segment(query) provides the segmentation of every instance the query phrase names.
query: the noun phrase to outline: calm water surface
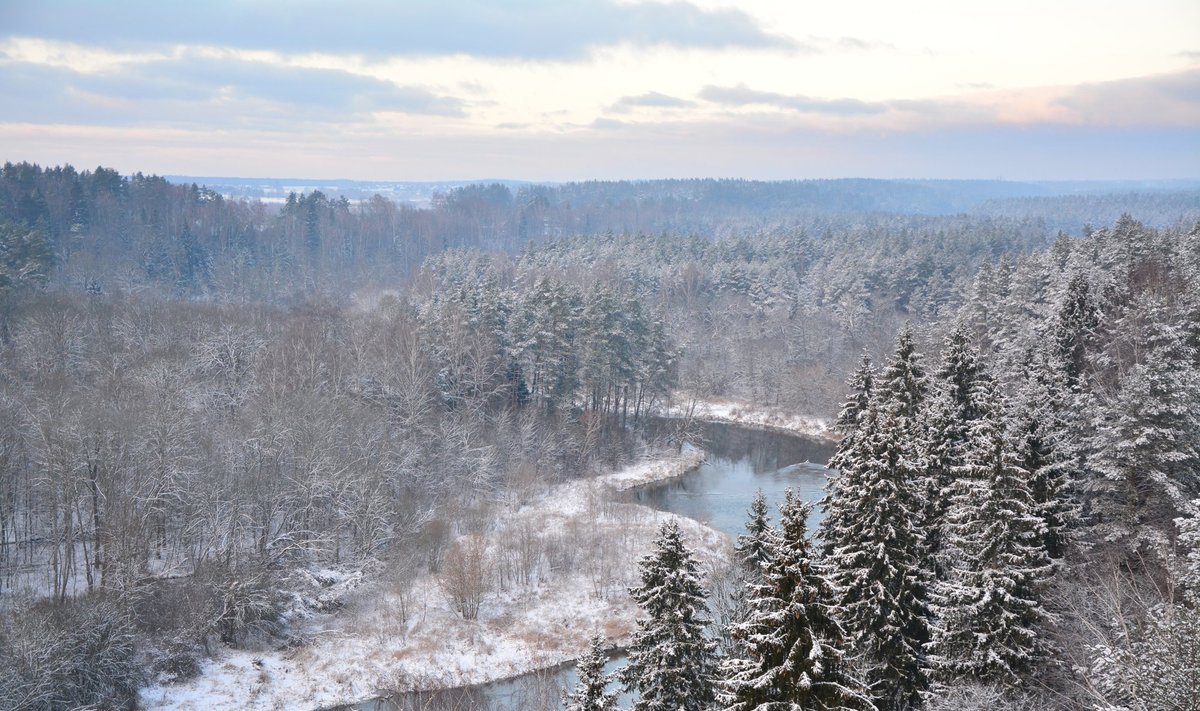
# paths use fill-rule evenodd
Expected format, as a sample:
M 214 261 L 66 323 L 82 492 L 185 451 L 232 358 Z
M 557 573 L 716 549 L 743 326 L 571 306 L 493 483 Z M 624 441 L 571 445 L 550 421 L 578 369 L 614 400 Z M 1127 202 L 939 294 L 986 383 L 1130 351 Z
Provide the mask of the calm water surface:
M 778 521 L 777 505 L 783 500 L 786 489 L 793 488 L 803 500 L 815 503 L 821 499 L 827 472 L 825 465 L 833 451 L 833 445 L 823 440 L 796 437 L 720 424 L 707 424 L 700 428 L 708 458 L 698 469 L 676 480 L 643 488 L 634 493 L 635 499 L 645 505 L 697 519 L 735 538 L 743 532 L 748 510 L 756 491 L 762 489 L 769 505 L 773 523 Z M 810 522 L 810 532 L 819 514 L 815 510 Z
M 708 453 L 707 461 L 696 470 L 669 482 L 648 486 L 632 492 L 633 499 L 645 505 L 700 520 L 735 538 L 743 532 L 748 510 L 755 493 L 761 488 L 771 508 L 772 522 L 778 521 L 777 506 L 790 486 L 804 499 L 816 503 L 822 496 L 827 470 L 824 465 L 833 451 L 833 445 L 825 441 L 719 424 L 700 424 L 701 445 Z M 513 711 L 529 708 L 560 708 L 561 689 L 572 689 L 577 679 L 572 663 L 560 667 L 474 687 L 408 695 L 392 700 L 376 700 L 347 708 L 356 711 Z M 608 666 L 609 672 L 623 665 L 623 657 L 613 657 Z M 815 510 L 808 524 L 814 527 L 818 514 Z M 630 700 L 622 697 L 621 704 L 627 708 Z

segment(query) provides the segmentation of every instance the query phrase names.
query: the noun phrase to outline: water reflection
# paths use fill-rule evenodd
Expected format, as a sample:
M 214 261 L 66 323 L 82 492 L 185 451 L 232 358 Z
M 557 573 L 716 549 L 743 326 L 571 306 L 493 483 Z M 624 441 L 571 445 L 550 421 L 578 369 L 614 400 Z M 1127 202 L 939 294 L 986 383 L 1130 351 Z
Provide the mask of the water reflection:
M 743 533 L 748 509 L 756 491 L 762 489 L 771 509 L 773 519 L 777 519 L 777 507 L 789 487 L 796 490 L 802 500 L 817 502 L 822 496 L 828 470 L 824 465 L 833 451 L 833 444 L 820 440 L 790 436 L 726 425 L 706 423 L 699 428 L 709 458 L 698 470 L 678 479 L 636 490 L 634 497 L 639 503 L 699 520 L 734 537 Z M 819 517 L 819 511 L 815 510 L 809 522 L 811 532 Z

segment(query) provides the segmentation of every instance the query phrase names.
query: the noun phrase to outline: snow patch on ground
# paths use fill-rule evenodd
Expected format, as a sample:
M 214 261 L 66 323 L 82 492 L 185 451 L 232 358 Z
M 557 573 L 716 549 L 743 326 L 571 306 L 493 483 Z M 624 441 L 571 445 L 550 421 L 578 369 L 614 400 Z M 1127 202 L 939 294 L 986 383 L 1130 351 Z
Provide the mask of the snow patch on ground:
M 613 644 L 625 645 L 633 631 L 637 610 L 627 591 L 637 580 L 639 559 L 648 552 L 659 526 L 668 519 L 677 520 L 702 564 L 727 558 L 731 543 L 722 533 L 693 520 L 620 501 L 615 493 L 681 475 L 703 462 L 703 452 L 686 446 L 683 453 L 639 463 L 599 477 L 560 484 L 541 500 L 505 511 L 484 535 L 492 568 L 514 564 L 520 551 L 537 550 L 538 566 L 520 583 L 511 580 L 486 596 L 477 620 L 463 620 L 452 607 L 433 574 L 380 571 L 366 579 L 332 570 L 310 571 L 313 580 L 345 603 L 338 612 L 314 614 L 304 622 L 304 633 L 313 641 L 299 648 L 269 652 L 226 651 L 205 663 L 199 678 L 180 684 L 151 686 L 140 694 L 145 709 L 281 709 L 326 707 L 371 698 L 383 691 L 447 688 L 507 678 L 575 659 L 586 651 L 590 636 L 600 632 Z
M 611 473 L 596 478 L 586 483 L 607 487 L 615 491 L 624 491 L 656 482 L 666 481 L 683 475 L 699 466 L 705 459 L 705 452 L 685 443 L 683 452 L 676 456 L 650 460 L 632 465 Z
M 730 400 L 709 400 L 695 399 L 678 393 L 666 410 L 666 417 L 685 417 L 690 412 L 695 419 L 777 431 L 811 437 L 834 438 L 828 419 L 809 415 L 802 415 L 780 408 Z

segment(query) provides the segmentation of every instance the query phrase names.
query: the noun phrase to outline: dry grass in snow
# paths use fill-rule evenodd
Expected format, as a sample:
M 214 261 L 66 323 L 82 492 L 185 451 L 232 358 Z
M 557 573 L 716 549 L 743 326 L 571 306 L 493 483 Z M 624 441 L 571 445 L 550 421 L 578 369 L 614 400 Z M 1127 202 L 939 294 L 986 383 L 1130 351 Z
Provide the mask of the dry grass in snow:
M 730 554 L 728 537 L 698 522 L 616 500 L 615 492 L 681 475 L 702 462 L 703 453 L 693 449 L 680 455 L 641 463 L 596 478 L 561 484 L 536 502 L 501 513 L 487 530 L 477 537 L 461 536 L 456 545 L 479 548 L 483 569 L 477 619 L 463 619 L 445 588 L 446 562 L 439 574 L 385 569 L 344 596 L 345 607 L 335 614 L 317 615 L 305 624 L 311 643 L 294 650 L 265 653 L 230 651 L 207 663 L 200 678 L 183 684 L 148 688 L 140 698 L 147 709 L 268 709 L 315 708 L 373 697 L 381 691 L 444 688 L 507 678 L 576 658 L 586 650 L 588 638 L 598 632 L 617 645 L 629 639 L 637 611 L 626 590 L 637 582 L 637 562 L 648 550 L 663 520 L 677 519 L 701 561 L 714 561 Z

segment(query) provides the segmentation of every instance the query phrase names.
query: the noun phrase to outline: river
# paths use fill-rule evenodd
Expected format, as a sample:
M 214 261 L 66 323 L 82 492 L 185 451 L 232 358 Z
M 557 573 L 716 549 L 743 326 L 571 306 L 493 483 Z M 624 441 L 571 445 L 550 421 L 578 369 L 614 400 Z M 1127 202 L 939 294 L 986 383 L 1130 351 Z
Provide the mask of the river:
M 777 506 L 789 486 L 805 500 L 815 502 L 821 498 L 828 470 L 824 467 L 834 447 L 827 441 L 723 424 L 702 423 L 698 430 L 708 458 L 700 467 L 679 478 L 641 488 L 630 493 L 634 500 L 647 506 L 697 519 L 736 538 L 744 529 L 747 511 L 756 492 L 761 488 L 777 521 Z M 407 695 L 392 699 L 381 699 L 342 708 L 346 711 L 513 711 L 560 708 L 560 690 L 573 688 L 577 678 L 573 664 L 566 665 L 478 686 Z M 614 657 L 608 665 L 609 672 L 621 666 L 624 658 Z M 815 524 L 818 514 L 814 511 L 809 528 Z M 628 698 L 620 700 L 623 707 L 629 707 Z

